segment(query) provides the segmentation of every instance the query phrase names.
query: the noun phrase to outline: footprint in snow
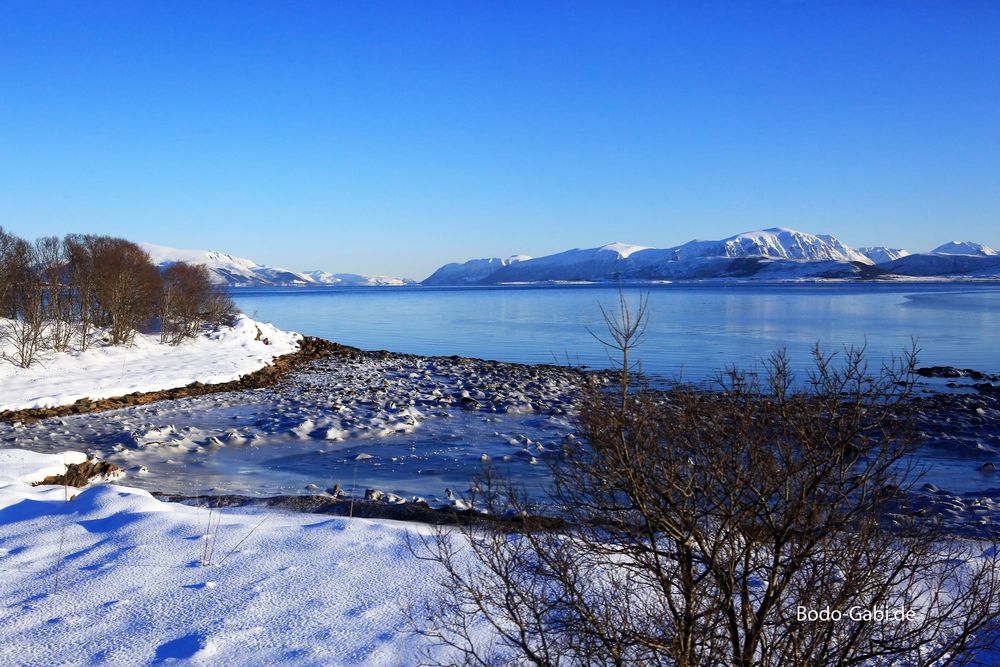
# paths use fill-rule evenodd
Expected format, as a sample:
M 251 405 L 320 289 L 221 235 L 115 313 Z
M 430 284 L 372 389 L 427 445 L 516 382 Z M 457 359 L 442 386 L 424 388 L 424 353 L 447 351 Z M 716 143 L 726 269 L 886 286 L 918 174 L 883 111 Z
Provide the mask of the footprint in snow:
M 153 664 L 161 664 L 178 660 L 183 660 L 194 657 L 198 653 L 206 652 L 209 647 L 206 634 L 195 632 L 166 642 L 157 647 Z

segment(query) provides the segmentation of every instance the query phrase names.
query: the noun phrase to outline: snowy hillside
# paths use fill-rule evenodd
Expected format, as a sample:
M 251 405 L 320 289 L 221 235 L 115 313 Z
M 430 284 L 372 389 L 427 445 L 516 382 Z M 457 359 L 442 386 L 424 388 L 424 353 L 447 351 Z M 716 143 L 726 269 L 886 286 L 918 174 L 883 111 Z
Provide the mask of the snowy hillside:
M 741 233 L 716 241 L 693 240 L 674 247 L 655 248 L 617 243 L 586 249 L 579 248 L 536 258 L 475 260 L 443 266 L 422 283 L 428 285 L 502 284 L 567 281 L 596 282 L 617 280 L 634 281 L 674 281 L 728 279 L 753 280 L 866 279 L 897 276 L 924 277 L 989 277 L 998 274 L 996 252 L 976 242 L 954 242 L 941 246 L 931 253 L 913 256 L 906 250 L 881 246 L 852 248 L 831 235 L 817 235 L 786 228 L 778 227 Z
M 985 256 L 997 256 L 997 252 L 993 249 L 982 244 L 968 241 L 951 241 L 940 246 L 931 251 L 934 254 L 962 255 Z
M 137 334 L 133 346 L 94 346 L 83 352 L 51 353 L 38 364 L 26 369 L 7 363 L 0 364 L 0 411 L 62 406 L 84 398 L 95 400 L 139 392 L 146 392 L 181 387 L 197 381 L 208 384 L 228 382 L 268 365 L 275 357 L 295 352 L 301 338 L 300 334 L 282 331 L 270 324 L 256 322 L 245 315 L 239 315 L 233 327 L 223 327 L 176 346 L 160 342 L 158 334 Z M 0 343 L 0 352 L 5 352 L 6 343 Z
M 149 253 L 153 262 L 162 267 L 178 261 L 205 265 L 211 272 L 213 281 L 219 284 L 230 286 L 317 286 L 325 285 L 362 286 L 403 285 L 412 281 L 383 276 L 367 276 L 355 274 L 335 274 L 322 271 L 299 272 L 286 269 L 261 265 L 251 260 L 215 251 L 179 249 L 147 243 L 139 243 L 141 247 Z

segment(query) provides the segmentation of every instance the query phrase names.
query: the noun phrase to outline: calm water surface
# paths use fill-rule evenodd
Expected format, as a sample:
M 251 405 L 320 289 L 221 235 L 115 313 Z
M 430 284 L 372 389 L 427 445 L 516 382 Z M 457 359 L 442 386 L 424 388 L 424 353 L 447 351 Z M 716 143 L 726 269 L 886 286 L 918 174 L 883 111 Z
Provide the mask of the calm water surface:
M 876 357 L 902 351 L 916 338 L 923 365 L 952 365 L 1000 373 L 1000 284 L 969 285 L 915 284 L 738 285 L 724 286 L 659 285 L 646 288 L 625 288 L 633 302 L 643 290 L 649 294 L 649 325 L 646 343 L 638 350 L 644 372 L 659 376 L 702 380 L 732 363 L 745 367 L 778 349 L 786 348 L 799 368 L 808 363 L 808 351 L 817 341 L 829 352 L 864 343 Z M 602 331 L 600 308 L 616 306 L 618 289 L 604 286 L 527 286 L 468 288 L 383 288 L 234 289 L 237 304 L 243 311 L 282 327 L 364 348 L 432 355 L 458 355 L 519 362 L 553 362 L 608 366 L 607 355 L 588 330 Z

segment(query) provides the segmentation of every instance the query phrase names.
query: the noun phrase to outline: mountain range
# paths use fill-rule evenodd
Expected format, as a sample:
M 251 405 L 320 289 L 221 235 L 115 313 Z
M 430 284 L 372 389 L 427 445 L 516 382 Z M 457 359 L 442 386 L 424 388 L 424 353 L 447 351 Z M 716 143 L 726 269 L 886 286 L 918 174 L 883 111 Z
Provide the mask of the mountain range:
M 577 248 L 537 258 L 524 255 L 476 259 L 444 265 L 419 284 L 431 286 L 489 285 L 555 282 L 600 282 L 620 280 L 634 282 L 714 280 L 928 279 L 957 279 L 1000 278 L 1000 257 L 991 247 L 968 241 L 949 241 L 926 253 L 912 253 L 901 248 L 875 247 L 852 248 L 830 235 L 817 235 L 781 227 L 740 233 L 718 241 L 695 240 L 666 249 L 619 243 L 584 249 Z M 396 286 L 416 284 L 411 279 L 318 271 L 296 271 L 259 264 L 251 260 L 216 251 L 178 249 L 146 243 L 140 244 L 161 268 L 177 261 L 207 265 L 214 282 L 232 287 L 303 286 Z
M 477 259 L 444 265 L 421 283 L 425 285 L 490 285 L 520 283 L 593 281 L 660 281 L 726 279 L 794 280 L 798 279 L 947 278 L 983 278 L 1000 277 L 1000 258 L 994 250 L 981 244 L 964 241 L 948 242 L 927 253 L 911 253 L 900 248 L 873 247 L 851 248 L 831 235 L 815 235 L 787 228 L 772 228 L 738 234 L 718 241 L 692 241 L 670 248 L 653 248 L 614 242 L 597 248 L 575 249 L 536 258 L 520 255 L 504 258 Z
M 154 264 L 164 267 L 179 261 L 195 264 L 204 264 L 209 270 L 214 283 L 235 287 L 301 286 L 394 286 L 413 284 L 412 280 L 383 276 L 371 276 L 347 273 L 336 274 L 317 270 L 301 272 L 258 264 L 248 259 L 214 251 L 180 249 L 140 242 L 141 247 L 149 254 Z

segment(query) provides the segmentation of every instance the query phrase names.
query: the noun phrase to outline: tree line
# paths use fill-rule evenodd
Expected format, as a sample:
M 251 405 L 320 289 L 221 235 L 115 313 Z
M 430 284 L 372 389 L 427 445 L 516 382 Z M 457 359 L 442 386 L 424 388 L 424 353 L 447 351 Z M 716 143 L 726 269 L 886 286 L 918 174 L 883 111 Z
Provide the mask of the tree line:
M 99 235 L 75 234 L 39 238 L 32 243 L 0 228 L 0 354 L 5 360 L 27 369 L 46 351 L 86 350 L 97 341 L 109 345 L 130 345 L 138 331 L 159 331 L 161 342 L 175 345 L 196 335 L 205 325 L 229 324 L 237 311 L 230 297 L 211 282 L 207 267 L 178 262 L 160 270 L 141 247 L 125 239 Z

